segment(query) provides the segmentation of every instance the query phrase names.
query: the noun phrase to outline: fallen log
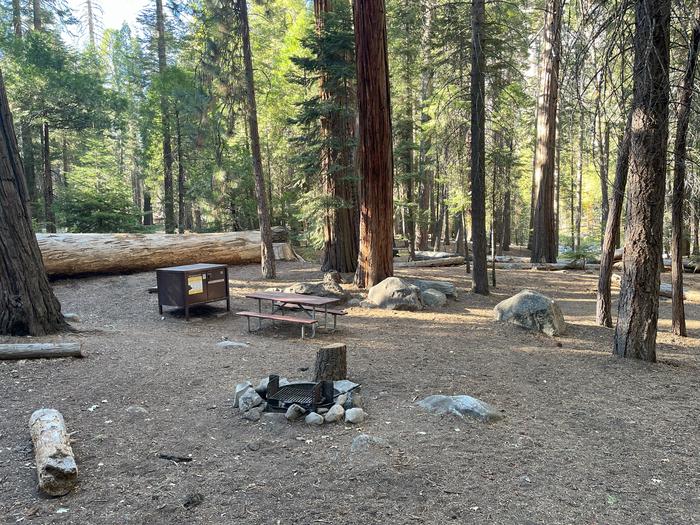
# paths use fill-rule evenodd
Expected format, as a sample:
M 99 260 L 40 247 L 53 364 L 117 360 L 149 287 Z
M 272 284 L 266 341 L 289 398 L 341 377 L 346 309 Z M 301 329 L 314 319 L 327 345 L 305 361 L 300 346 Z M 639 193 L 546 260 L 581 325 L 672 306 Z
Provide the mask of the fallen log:
M 36 466 L 39 485 L 39 489 L 52 496 L 61 496 L 70 492 L 77 482 L 78 471 L 63 417 L 57 410 L 44 408 L 33 412 L 29 422 L 30 432 L 34 448 Z
M 234 265 L 260 263 L 260 233 L 255 231 L 221 233 L 172 235 L 158 234 L 36 234 L 47 274 L 55 276 L 67 276 L 85 274 L 101 274 L 124 273 L 153 270 L 158 268 L 199 263 L 208 263 Z M 275 249 L 279 258 L 296 257 L 291 248 L 286 246 Z
M 79 343 L 34 343 L 32 344 L 0 344 L 0 360 L 11 360 L 26 359 L 49 358 L 78 357 L 86 357 Z
M 394 267 L 400 268 L 413 267 L 429 267 L 452 266 L 465 264 L 465 260 L 463 256 L 454 256 L 456 257 L 438 258 L 430 260 L 410 261 L 398 262 L 394 263 Z

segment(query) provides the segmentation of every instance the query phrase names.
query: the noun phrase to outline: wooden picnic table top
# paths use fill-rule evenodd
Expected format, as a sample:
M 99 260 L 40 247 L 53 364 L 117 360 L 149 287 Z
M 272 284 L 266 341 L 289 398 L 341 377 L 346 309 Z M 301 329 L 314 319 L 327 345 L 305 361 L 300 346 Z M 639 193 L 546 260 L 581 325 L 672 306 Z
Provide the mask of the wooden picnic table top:
M 249 298 L 263 300 L 267 300 L 292 304 L 315 306 L 324 306 L 340 302 L 340 299 L 332 297 L 323 297 L 308 295 L 279 292 L 254 292 L 256 293 L 247 294 L 245 298 Z

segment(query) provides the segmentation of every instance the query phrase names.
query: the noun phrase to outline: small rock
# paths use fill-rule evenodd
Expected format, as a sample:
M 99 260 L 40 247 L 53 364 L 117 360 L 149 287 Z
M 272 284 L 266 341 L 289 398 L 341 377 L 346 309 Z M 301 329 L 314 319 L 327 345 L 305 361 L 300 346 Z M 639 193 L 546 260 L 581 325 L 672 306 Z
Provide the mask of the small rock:
M 240 397 L 239 402 L 239 408 L 242 412 L 246 412 L 262 404 L 263 400 L 253 388 L 249 387 L 244 394 Z
M 362 396 L 358 393 L 351 392 L 351 396 L 350 401 L 352 403 L 352 407 L 361 408 L 363 408 L 363 400 Z
M 346 394 L 340 394 L 336 399 L 336 404 L 343 406 L 346 404 L 348 397 L 348 395 Z
M 328 408 L 322 407 L 320 408 L 318 408 L 317 411 L 318 414 L 326 414 L 328 412 Z
M 335 404 L 329 410 L 324 417 L 325 422 L 329 423 L 331 422 L 342 421 L 345 413 L 345 409 L 341 405 Z
M 187 496 L 183 504 L 186 509 L 190 509 L 199 505 L 204 502 L 204 497 L 201 493 L 196 493 Z
M 306 411 L 304 408 L 297 404 L 293 404 L 287 409 L 285 416 L 289 421 L 294 421 L 299 419 L 305 415 Z
M 360 307 L 362 303 L 362 302 L 360 299 L 356 298 L 352 298 L 347 302 L 347 306 L 350 307 Z
M 67 322 L 72 322 L 77 323 L 81 322 L 81 320 L 77 313 L 66 313 L 62 315 Z
M 246 383 L 241 383 L 236 385 L 234 393 L 233 407 L 238 409 L 239 405 L 240 399 L 246 392 L 252 388 L 252 384 L 248 381 L 244 382 Z
M 329 271 L 324 274 L 324 279 L 323 277 L 324 282 L 331 282 L 337 284 L 341 284 L 343 283 L 343 279 L 339 272 L 337 271 Z
M 368 309 L 371 309 L 378 308 L 378 305 L 375 304 L 368 300 L 364 300 L 360 302 L 360 307 Z
M 313 425 L 322 425 L 324 422 L 324 417 L 318 413 L 314 412 L 310 412 L 305 418 L 305 420 L 306 424 Z
M 126 409 L 127 412 L 133 415 L 138 415 L 147 414 L 148 412 L 144 407 L 136 405 L 131 405 L 133 406 L 128 406 Z
M 362 408 L 352 408 L 345 412 L 345 422 L 354 424 L 358 424 L 363 422 L 366 414 Z
M 440 307 L 444 306 L 447 302 L 447 297 L 445 294 L 438 290 L 430 288 L 422 291 L 421 294 L 421 298 L 425 306 L 430 307 Z
M 241 417 L 246 420 L 253 422 L 260 421 L 263 410 L 262 406 L 251 408 L 251 409 L 243 413 Z
M 224 349 L 240 347 L 248 347 L 249 345 L 243 342 L 225 340 L 217 343 L 217 346 Z
M 366 434 L 361 434 L 353 439 L 351 446 L 351 452 L 363 452 L 373 448 L 391 448 L 386 439 L 374 437 Z

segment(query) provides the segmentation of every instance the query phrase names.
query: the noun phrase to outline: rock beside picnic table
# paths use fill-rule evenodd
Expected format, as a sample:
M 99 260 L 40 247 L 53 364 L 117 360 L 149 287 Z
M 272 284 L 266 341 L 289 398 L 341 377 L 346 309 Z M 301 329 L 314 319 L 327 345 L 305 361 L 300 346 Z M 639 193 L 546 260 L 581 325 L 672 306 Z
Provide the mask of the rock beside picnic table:
M 288 287 L 283 290 L 284 293 L 290 293 L 306 295 L 312 295 L 322 297 L 333 297 L 341 300 L 345 300 L 349 297 L 349 293 L 344 290 L 340 284 L 330 279 L 319 282 L 302 282 L 296 283 Z
M 529 290 L 524 290 L 514 296 L 499 303 L 494 309 L 494 313 L 496 321 L 507 321 L 529 330 L 542 332 L 550 336 L 558 336 L 566 333 L 566 324 L 561 310 L 555 301 L 541 293 Z
M 423 310 L 423 305 L 420 288 L 408 282 L 396 277 L 390 277 L 370 288 L 367 299 L 370 304 L 380 308 L 392 310 L 412 311 Z

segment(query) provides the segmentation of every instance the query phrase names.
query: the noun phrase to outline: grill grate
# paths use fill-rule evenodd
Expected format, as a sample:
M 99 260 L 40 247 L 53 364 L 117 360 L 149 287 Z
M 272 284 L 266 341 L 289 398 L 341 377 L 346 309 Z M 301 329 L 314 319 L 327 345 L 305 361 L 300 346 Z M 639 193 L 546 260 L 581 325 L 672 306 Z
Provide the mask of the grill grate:
M 282 386 L 276 393 L 268 396 L 268 401 L 273 400 L 286 403 L 309 404 L 313 403 L 313 390 L 316 384 L 312 383 L 304 383 L 302 384 L 294 384 Z
M 270 375 L 266 397 L 267 405 L 267 409 L 271 410 L 284 411 L 293 404 L 297 404 L 308 410 L 314 411 L 320 407 L 327 407 L 332 405 L 335 395 L 332 381 L 322 381 L 317 383 L 309 382 L 294 383 L 282 386 L 279 385 L 279 376 L 275 375 Z

